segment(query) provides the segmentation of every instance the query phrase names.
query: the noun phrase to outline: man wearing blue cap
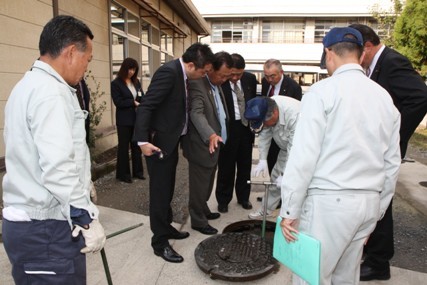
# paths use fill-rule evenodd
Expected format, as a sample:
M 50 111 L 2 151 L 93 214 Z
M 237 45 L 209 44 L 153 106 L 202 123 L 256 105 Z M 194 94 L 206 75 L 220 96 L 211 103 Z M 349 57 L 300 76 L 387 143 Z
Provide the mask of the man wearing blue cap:
M 269 193 L 268 197 L 262 197 L 267 200 L 267 210 L 261 207 L 248 215 L 250 219 L 262 219 L 265 211 L 267 217 L 272 217 L 272 213 L 278 205 L 281 197 L 280 188 L 280 184 L 289 153 L 292 146 L 292 141 L 298 118 L 300 107 L 300 101 L 287 96 L 275 96 L 271 97 L 257 97 L 248 101 L 245 112 L 245 118 L 249 121 L 250 127 L 254 132 L 260 132 L 258 144 L 259 146 L 259 164 L 253 169 L 252 176 L 258 176 L 262 173 L 264 175 L 268 173 L 267 158 L 271 142 L 274 140 L 279 148 L 279 154 L 270 175 L 270 181 L 276 184 L 269 188 Z
M 323 61 L 331 77 L 314 84 L 304 96 L 302 102 L 300 116 L 288 162 L 283 177 L 281 188 L 282 195 L 281 222 L 282 231 L 287 241 L 292 242 L 298 238 L 293 234 L 301 231 L 321 241 L 320 284 L 358 284 L 363 246 L 370 233 L 374 230 L 377 221 L 382 218 L 393 196 L 400 165 L 399 130 L 400 124 L 400 114 L 386 90 L 368 78 L 360 65 L 364 55 L 362 35 L 354 28 L 333 28 L 323 39 L 324 51 Z M 298 276 L 294 275 L 294 284 L 305 284 Z

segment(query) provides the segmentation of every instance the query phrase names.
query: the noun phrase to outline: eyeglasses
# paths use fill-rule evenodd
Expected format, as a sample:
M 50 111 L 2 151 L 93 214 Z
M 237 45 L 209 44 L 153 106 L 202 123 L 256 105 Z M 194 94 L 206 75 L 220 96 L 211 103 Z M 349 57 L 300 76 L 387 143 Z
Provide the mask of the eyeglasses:
M 264 76 L 266 79 L 270 79 L 268 78 L 273 79 L 275 78 L 279 75 L 275 74 L 272 74 L 270 75 L 264 74 Z

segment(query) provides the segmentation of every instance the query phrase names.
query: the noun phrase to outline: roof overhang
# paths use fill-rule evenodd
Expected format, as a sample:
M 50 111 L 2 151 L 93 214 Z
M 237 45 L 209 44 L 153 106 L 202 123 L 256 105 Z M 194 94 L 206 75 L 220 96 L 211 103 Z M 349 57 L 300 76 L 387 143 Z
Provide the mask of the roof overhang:
M 164 2 L 168 4 L 173 11 L 181 17 L 188 26 L 192 29 L 199 35 L 209 35 L 211 31 L 209 25 L 203 18 L 195 7 L 190 0 L 164 0 Z M 160 13 L 157 7 L 154 7 L 153 4 L 148 1 L 144 0 L 132 0 L 136 3 L 145 11 L 151 16 L 155 17 L 159 19 L 163 28 L 172 30 L 175 34 L 181 37 L 185 37 L 188 36 L 188 32 L 186 31 L 171 19 L 168 18 Z
M 164 0 L 174 11 L 176 13 L 183 18 L 188 25 L 199 35 L 209 35 L 211 32 L 210 26 L 207 23 L 194 5 L 191 0 Z

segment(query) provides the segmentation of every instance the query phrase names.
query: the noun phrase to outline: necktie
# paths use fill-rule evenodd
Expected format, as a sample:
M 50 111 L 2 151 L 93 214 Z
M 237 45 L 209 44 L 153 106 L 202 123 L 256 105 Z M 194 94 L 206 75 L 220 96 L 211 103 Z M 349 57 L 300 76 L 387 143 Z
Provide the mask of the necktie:
M 239 109 L 241 121 L 244 126 L 247 126 L 248 124 L 247 120 L 244 118 L 245 106 L 244 94 L 243 93 L 239 87 L 237 83 L 234 83 L 234 91 L 236 95 Z
M 371 70 L 370 72 L 370 67 L 368 67 L 365 72 L 367 77 L 371 77 L 370 76 Z
M 83 95 L 82 95 L 80 83 L 75 86 L 76 91 L 76 95 L 80 106 L 82 110 L 84 110 L 84 106 Z
M 183 135 L 187 134 L 188 128 L 188 121 L 190 109 L 189 89 L 189 80 L 187 79 L 185 79 L 185 81 L 186 87 L 185 85 L 186 90 L 185 106 L 186 119 L 184 129 L 182 132 L 182 136 Z
M 223 140 L 223 142 L 225 145 L 227 138 L 226 120 L 226 116 L 223 104 L 222 105 L 222 101 L 220 97 L 219 91 L 217 86 L 216 86 L 212 89 L 214 89 L 214 97 L 216 105 L 217 112 L 221 127 L 221 137 Z
M 274 95 L 274 91 L 275 89 L 274 85 L 271 85 L 270 91 L 269 92 L 268 97 L 272 97 Z

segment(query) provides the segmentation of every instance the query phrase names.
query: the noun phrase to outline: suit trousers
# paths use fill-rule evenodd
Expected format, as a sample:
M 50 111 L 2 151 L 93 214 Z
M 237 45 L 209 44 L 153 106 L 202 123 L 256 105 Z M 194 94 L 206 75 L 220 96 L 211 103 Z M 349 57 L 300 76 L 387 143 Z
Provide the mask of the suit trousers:
M 211 213 L 211 212 L 207 204 L 211 194 L 215 177 L 216 165 L 212 167 L 205 167 L 193 162 L 189 161 L 189 211 L 191 219 L 191 225 L 194 227 L 204 227 L 208 225 L 208 220 L 206 216 Z
M 370 267 L 374 268 L 378 270 L 383 270 L 390 267 L 389 261 L 393 257 L 394 253 L 393 219 L 392 216 L 392 199 L 390 204 L 386 211 L 384 216 L 381 220 L 377 222 L 375 229 L 370 236 L 367 243 L 364 248 L 365 255 L 364 264 Z
M 12 275 L 16 284 L 86 284 L 86 255 L 79 252 L 85 245 L 84 238 L 80 235 L 76 238 L 72 238 L 71 230 L 67 221 L 51 220 L 33 220 L 29 222 L 14 222 L 3 219 L 2 234 L 3 241 L 6 252 L 12 265 Z
M 150 224 L 151 230 L 153 234 L 151 242 L 153 249 L 160 250 L 169 245 L 168 238 L 169 235 L 178 231 L 171 225 L 173 217 L 171 203 L 174 193 L 176 173 L 176 169 L 178 162 L 178 143 L 173 150 L 162 159 L 161 159 L 156 155 L 146 157 L 147 167 L 150 179 L 149 178 L 150 198 L 149 202 Z
M 218 163 L 218 171 L 216 189 L 216 198 L 219 205 L 227 206 L 232 199 L 233 195 L 233 189 L 235 188 L 237 200 L 239 202 L 245 202 L 249 200 L 251 188 L 247 181 L 250 180 L 252 161 L 252 157 L 253 135 L 248 127 L 243 125 L 240 120 L 236 120 L 230 123 L 230 134 L 225 145 L 220 151 Z
M 356 190 L 352 191 L 326 191 L 318 190 L 316 194 L 310 194 L 310 190 L 302 209 L 298 230 L 320 241 L 321 247 L 320 274 L 320 284 L 334 284 L 347 285 L 359 284 L 360 266 L 364 243 L 374 228 L 379 217 L 379 204 L 380 198 L 378 192 L 360 191 Z M 295 274 L 293 276 L 293 284 L 308 284 Z M 319 194 L 321 191 L 326 193 Z
M 131 174 L 129 164 L 129 147 L 131 148 L 132 170 L 132 176 L 139 175 L 139 174 L 143 175 L 142 155 L 141 150 L 137 143 L 132 141 L 132 139 L 134 132 L 134 126 L 117 126 L 118 142 L 117 158 L 116 171 L 116 178 L 130 178 Z

